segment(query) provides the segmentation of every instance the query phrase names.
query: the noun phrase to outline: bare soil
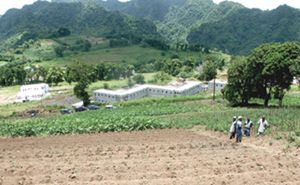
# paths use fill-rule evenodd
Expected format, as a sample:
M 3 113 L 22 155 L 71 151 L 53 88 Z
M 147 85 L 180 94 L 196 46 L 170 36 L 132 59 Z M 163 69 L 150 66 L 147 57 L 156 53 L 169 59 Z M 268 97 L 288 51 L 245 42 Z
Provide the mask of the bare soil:
M 236 144 L 223 134 L 206 131 L 200 128 L 191 130 L 162 130 L 126 133 L 113 133 L 89 135 L 60 136 L 41 138 L 32 138 L 0 139 L 0 185 L 61 184 L 102 184 L 113 185 L 117 184 L 136 185 L 144 184 L 159 185 L 170 184 L 199 185 L 253 184 L 276 185 L 282 184 L 295 185 L 300 185 L 300 154 L 298 149 L 287 149 L 285 142 L 272 140 L 268 138 L 245 138 L 243 144 Z

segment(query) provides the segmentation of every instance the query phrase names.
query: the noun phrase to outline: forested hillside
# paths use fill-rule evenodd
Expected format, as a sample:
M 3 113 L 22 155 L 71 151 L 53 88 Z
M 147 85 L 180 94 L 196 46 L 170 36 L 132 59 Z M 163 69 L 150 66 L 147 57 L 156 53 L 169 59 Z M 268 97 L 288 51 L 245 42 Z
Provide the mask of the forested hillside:
M 215 22 L 222 19 L 227 16 L 240 9 L 244 8 L 243 6 L 237 3 L 229 2 L 224 2 L 217 5 L 211 0 L 187 0 L 183 6 L 178 6 L 171 8 L 165 18 L 162 22 L 158 23 L 158 28 L 160 33 L 168 40 L 174 43 L 180 42 L 181 43 L 186 43 L 186 38 L 189 33 L 191 29 L 208 22 Z
M 94 2 L 96 2 L 105 8 L 105 9 L 113 11 L 120 11 L 136 17 L 146 18 L 153 21 L 162 21 L 167 13 L 168 13 L 170 7 L 175 6 L 179 6 L 183 5 L 186 1 L 187 0 L 133 0 L 126 2 L 121 2 L 117 0 L 106 0 L 108 1 L 100 0 L 94 0 Z M 84 0 L 52 0 L 52 2 L 80 2 L 85 3 L 88 1 Z
M 157 26 L 159 31 L 164 37 L 167 40 L 171 43 L 178 43 L 185 44 L 187 35 L 188 35 L 192 28 L 195 28 L 204 23 L 209 22 L 214 22 L 219 20 L 223 18 L 241 8 L 243 8 L 243 6 L 237 3 L 231 2 L 224 2 L 219 4 L 215 4 L 212 0 L 133 0 L 126 2 L 120 2 L 117 0 L 109 0 L 105 1 L 101 0 L 94 0 L 99 4 L 108 10 L 115 11 L 119 11 L 130 15 L 135 17 L 144 18 L 155 22 Z M 89 1 L 84 0 L 51 0 L 54 2 L 80 2 L 85 3 Z
M 7 45 L 14 47 L 34 38 L 52 38 L 57 36 L 66 34 L 97 37 L 103 37 L 113 41 L 112 45 L 125 46 L 131 43 L 145 43 L 160 49 L 165 49 L 170 47 L 168 45 L 178 48 L 216 48 L 228 53 L 242 55 L 247 54 L 254 48 L 261 44 L 271 42 L 300 41 L 300 10 L 286 6 L 282 6 L 272 11 L 264 11 L 257 9 L 249 9 L 237 3 L 227 1 L 217 4 L 210 0 L 133 0 L 126 2 L 120 2 L 116 0 L 52 0 L 52 2 L 43 1 L 39 1 L 31 5 L 26 6 L 22 9 L 12 9 L 0 18 L 0 42 L 8 41 L 15 44 Z
M 257 9 L 241 9 L 233 13 L 229 16 L 217 22 L 211 22 L 202 25 L 198 28 L 192 31 L 187 38 L 190 44 L 199 44 L 206 47 L 215 48 L 234 54 L 247 54 L 254 48 L 263 43 L 274 42 L 296 41 L 300 41 L 300 11 L 285 5 L 277 8 L 277 9 L 270 11 L 264 11 Z
M 181 6 L 187 1 L 185 0 L 132 0 L 128 2 L 123 3 L 118 1 L 119 0 L 107 0 L 109 1 L 98 0 L 98 1 L 101 5 L 109 10 L 118 10 L 133 16 L 138 17 L 146 18 L 155 21 L 163 21 L 165 17 L 169 11 L 170 8 L 174 6 Z
M 139 18 L 134 18 L 123 14 L 119 12 L 109 12 L 100 6 L 93 3 L 88 3 L 84 4 L 78 3 L 52 3 L 44 1 L 39 1 L 31 5 L 26 6 L 22 9 L 12 9 L 0 18 L 0 40 L 4 40 L 16 35 L 22 35 L 23 39 L 20 40 L 26 40 L 38 37 L 47 38 L 51 37 L 57 33 L 60 28 L 65 28 L 66 32 L 70 31 L 73 35 L 74 34 L 111 38 L 125 38 L 134 42 L 138 42 L 146 38 L 158 38 L 159 34 L 156 30 L 156 26 L 150 21 Z

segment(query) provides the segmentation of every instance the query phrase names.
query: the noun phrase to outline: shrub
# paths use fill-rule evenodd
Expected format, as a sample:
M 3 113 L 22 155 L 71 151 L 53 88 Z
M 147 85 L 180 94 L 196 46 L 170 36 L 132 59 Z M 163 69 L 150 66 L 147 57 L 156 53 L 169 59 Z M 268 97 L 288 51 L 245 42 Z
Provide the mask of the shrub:
M 108 83 L 104 83 L 103 86 L 104 89 L 109 89 L 109 84 Z
M 140 84 L 144 84 L 145 82 L 145 78 L 142 74 L 138 74 L 134 76 L 133 79 L 135 82 L 135 83 Z

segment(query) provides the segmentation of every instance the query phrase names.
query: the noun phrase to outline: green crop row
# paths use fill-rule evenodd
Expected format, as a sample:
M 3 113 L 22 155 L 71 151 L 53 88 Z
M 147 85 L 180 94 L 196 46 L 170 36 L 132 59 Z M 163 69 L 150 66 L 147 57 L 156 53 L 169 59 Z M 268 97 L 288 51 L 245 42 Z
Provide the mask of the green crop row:
M 91 111 L 64 116 L 60 116 L 53 118 L 18 120 L 9 119 L 5 120 L 0 120 L 0 136 L 26 136 L 49 135 L 69 134 L 80 133 L 90 133 L 141 130 L 149 129 L 176 128 L 184 128 L 191 127 L 195 125 L 203 125 L 207 128 L 215 131 L 228 132 L 231 122 L 232 116 L 240 116 L 252 118 L 253 123 L 257 123 L 258 119 L 264 114 L 271 126 L 266 133 L 272 135 L 276 138 L 286 138 L 293 142 L 299 141 L 300 135 L 300 110 L 298 106 L 289 106 L 282 108 L 275 107 L 266 109 L 261 107 L 250 108 L 228 107 L 224 101 L 219 98 L 216 104 L 206 99 L 202 100 L 196 97 L 192 98 L 168 99 L 160 101 L 156 100 L 143 100 L 130 103 L 126 103 L 117 107 L 117 109 L 111 110 L 107 110 L 103 109 L 95 111 Z M 254 125 L 253 132 L 257 131 L 257 124 Z
M 110 132 L 127 131 L 139 130 L 152 129 L 160 129 L 169 127 L 169 125 L 157 120 L 152 118 L 140 117 L 132 117 L 120 115 L 113 115 L 112 113 L 106 114 L 107 115 L 97 111 L 93 111 L 95 112 L 80 113 L 68 116 L 64 116 L 52 119 L 47 118 L 43 119 L 37 119 L 17 121 L 4 121 L 0 126 L 0 135 L 5 136 L 10 136 L 14 137 L 19 136 L 27 136 L 50 135 L 56 135 L 69 134 L 80 133 L 78 134 L 87 133 Z

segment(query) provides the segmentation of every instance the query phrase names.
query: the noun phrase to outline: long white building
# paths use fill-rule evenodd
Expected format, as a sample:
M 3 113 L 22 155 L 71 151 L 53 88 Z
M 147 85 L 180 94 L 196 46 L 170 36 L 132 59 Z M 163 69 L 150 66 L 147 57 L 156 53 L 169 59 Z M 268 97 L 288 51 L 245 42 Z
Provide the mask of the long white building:
M 192 81 L 185 81 L 183 82 L 174 82 L 170 84 L 165 86 L 153 85 L 139 85 L 134 87 L 130 89 L 120 89 L 115 91 L 102 89 L 94 91 L 93 97 L 94 101 L 102 102 L 103 103 L 123 101 L 127 101 L 135 99 L 137 99 L 145 97 L 168 97 L 183 96 L 187 96 L 194 95 L 204 90 L 202 84 L 203 83 Z
M 40 100 L 48 96 L 49 94 L 49 88 L 48 84 L 43 83 L 41 84 L 27 85 L 21 86 L 20 91 L 17 96 L 17 100 L 15 101 L 20 102 L 27 101 Z

